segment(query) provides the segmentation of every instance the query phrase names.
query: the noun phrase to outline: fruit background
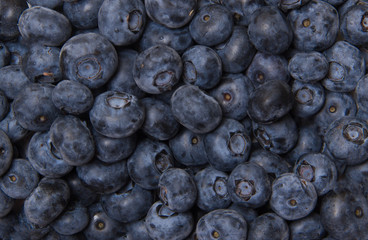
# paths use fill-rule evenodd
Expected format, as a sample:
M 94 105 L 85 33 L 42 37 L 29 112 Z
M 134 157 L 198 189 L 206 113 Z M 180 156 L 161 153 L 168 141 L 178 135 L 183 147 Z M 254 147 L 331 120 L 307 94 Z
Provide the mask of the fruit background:
M 7 240 L 84 240 L 248 240 L 368 240 L 368 76 L 368 0 L 0 0 L 0 239 Z

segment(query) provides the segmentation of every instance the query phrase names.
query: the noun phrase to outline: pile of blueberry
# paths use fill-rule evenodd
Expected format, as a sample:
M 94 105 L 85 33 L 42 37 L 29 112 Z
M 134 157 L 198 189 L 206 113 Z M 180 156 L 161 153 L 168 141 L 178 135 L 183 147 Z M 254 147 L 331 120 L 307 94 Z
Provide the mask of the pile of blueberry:
M 0 0 L 0 239 L 7 240 L 150 240 L 368 240 L 368 74 L 368 0 Z

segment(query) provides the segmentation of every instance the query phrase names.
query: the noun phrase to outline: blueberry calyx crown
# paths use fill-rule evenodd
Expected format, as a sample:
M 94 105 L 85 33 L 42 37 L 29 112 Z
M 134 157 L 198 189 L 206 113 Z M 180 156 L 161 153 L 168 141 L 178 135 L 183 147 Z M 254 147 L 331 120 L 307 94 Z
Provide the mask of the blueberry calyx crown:
M 232 154 L 237 155 L 235 156 L 240 156 L 244 154 L 247 146 L 247 142 L 245 137 L 242 132 L 238 132 L 236 133 L 232 133 L 230 134 L 230 138 L 228 143 L 228 147 Z
M 243 180 L 237 180 L 235 181 L 236 189 L 236 194 L 245 201 L 251 200 L 250 199 L 251 197 L 256 194 L 256 190 L 254 184 L 254 182 L 255 181 L 242 179 Z
M 365 142 L 365 140 L 368 136 L 368 130 L 362 126 L 362 124 L 354 122 L 348 124 L 343 127 L 343 135 L 345 139 L 356 144 L 361 145 Z

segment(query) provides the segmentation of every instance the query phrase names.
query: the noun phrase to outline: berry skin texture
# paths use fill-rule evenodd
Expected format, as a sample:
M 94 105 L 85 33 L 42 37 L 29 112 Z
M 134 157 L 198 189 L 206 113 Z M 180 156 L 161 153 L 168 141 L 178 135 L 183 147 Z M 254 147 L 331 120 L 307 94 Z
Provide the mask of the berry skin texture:
M 26 9 L 22 14 L 19 19 L 18 24 L 19 31 L 24 39 L 30 42 L 37 42 L 49 46 L 58 46 L 62 45 L 65 41 L 69 39 L 71 35 L 72 29 L 71 25 L 68 19 L 62 14 L 54 10 L 44 7 L 37 6 Z
M 113 138 L 119 138 L 128 137 L 134 134 L 143 124 L 145 117 L 145 108 L 137 98 L 133 95 L 126 93 L 114 91 L 107 91 L 97 96 L 93 106 L 89 113 L 90 120 L 95 130 L 102 135 Z
M 138 55 L 136 59 L 135 64 L 133 71 L 133 76 L 135 81 L 139 88 L 148 93 L 153 94 L 159 94 L 164 92 L 169 91 L 179 82 L 182 72 L 183 65 L 182 60 L 179 54 L 172 48 L 168 46 L 164 45 L 155 45 L 143 51 Z
M 222 111 L 220 106 L 216 100 L 212 97 L 208 95 L 196 86 L 190 85 L 183 85 L 176 90 L 173 94 L 171 98 L 171 106 L 173 114 L 177 121 L 194 133 L 202 134 L 207 133 L 215 129 L 219 125 L 222 118 Z
M 96 33 L 85 33 L 76 35 L 69 39 L 62 47 L 59 60 L 61 69 L 65 79 L 77 81 L 92 89 L 98 88 L 107 83 L 110 78 L 114 73 L 118 65 L 118 58 L 117 53 L 113 45 L 109 41 L 108 39 L 101 35 Z
M 289 23 L 281 11 L 274 7 L 270 6 L 266 6 L 258 9 L 252 14 L 250 23 L 248 29 L 248 34 L 250 40 L 257 50 L 267 53 L 272 54 L 280 54 L 286 51 L 290 45 L 292 41 L 293 37 L 292 31 Z
M 24 206 L 24 211 L 27 218 L 30 222 L 36 224 L 40 227 L 45 227 L 55 219 L 66 207 L 68 203 L 70 197 L 70 193 L 69 188 L 65 180 L 59 179 L 47 178 L 43 178 L 25 201 Z
M 235 239 L 246 239 L 248 227 L 247 223 L 243 217 L 238 213 L 234 210 L 226 209 L 218 209 L 208 213 L 198 220 L 196 228 L 196 234 L 198 240 L 216 239 L 218 238 L 226 240 Z
M 285 173 L 275 180 L 272 185 L 272 193 L 270 199 L 270 205 L 273 211 L 284 219 L 287 220 L 296 220 L 304 217 L 311 213 L 315 207 L 317 202 L 317 194 L 313 184 L 299 177 L 295 174 L 291 173 Z

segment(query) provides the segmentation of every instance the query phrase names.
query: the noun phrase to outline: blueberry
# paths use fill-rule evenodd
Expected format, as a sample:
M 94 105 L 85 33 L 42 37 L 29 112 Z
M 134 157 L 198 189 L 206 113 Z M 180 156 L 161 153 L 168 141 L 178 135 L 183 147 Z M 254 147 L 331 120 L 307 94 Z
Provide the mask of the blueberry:
M 316 213 L 312 213 L 306 217 L 295 221 L 293 221 L 289 224 L 290 234 L 291 239 L 310 240 L 318 240 L 325 236 L 326 232 L 321 222 L 320 214 Z
M 324 138 L 328 149 L 332 154 L 336 158 L 345 160 L 348 165 L 353 165 L 362 163 L 368 159 L 368 150 L 367 146 L 368 142 L 368 124 L 364 121 L 360 119 L 353 117 L 343 117 L 333 122 L 331 125 L 330 125 Z
M 113 91 L 121 92 L 125 92 L 134 95 L 139 99 L 145 97 L 145 92 L 140 89 L 137 85 L 134 79 L 133 74 L 134 63 L 137 56 L 138 52 L 132 49 L 124 49 L 118 52 L 118 60 L 119 64 L 115 73 L 110 79 L 107 85 L 108 90 Z
M 24 211 L 27 218 L 30 222 L 39 226 L 40 227 L 44 227 L 51 223 L 66 207 L 69 201 L 70 195 L 69 188 L 67 182 L 61 179 L 48 178 L 44 178 L 40 180 L 37 186 L 27 198 L 24 203 Z
M 208 0 L 211 2 L 218 2 L 223 5 L 231 11 L 234 19 L 234 23 L 237 25 L 246 26 L 248 26 L 251 20 L 251 16 L 253 12 L 260 8 L 264 5 L 264 1 L 260 0 L 242 0 L 244 1 L 232 0 L 225 1 L 217 0 Z M 204 2 L 206 1 L 201 0 Z
M 251 80 L 253 84 L 256 88 L 262 84 L 269 81 L 274 80 L 280 80 L 285 82 L 289 82 L 288 62 L 283 55 L 275 55 L 263 53 L 258 51 L 253 58 L 253 59 L 246 71 L 246 76 Z
M 173 94 L 177 89 L 186 84 L 182 81 L 179 81 L 171 90 L 163 92 L 164 93 L 159 94 L 155 94 L 153 97 L 156 99 L 161 100 L 166 103 L 170 105 L 171 105 L 171 98 Z
M 201 90 L 197 86 L 189 85 L 183 85 L 176 90 L 173 94 L 171 98 L 171 105 L 172 111 L 174 115 L 178 122 L 191 131 L 195 133 L 203 134 L 209 132 L 213 130 L 219 125 L 222 118 L 222 111 L 220 106 L 216 100 Z
M 180 28 L 171 29 L 173 28 L 168 28 L 158 23 L 150 21 L 146 24 L 145 29 L 139 42 L 139 47 L 142 51 L 159 44 L 163 44 L 167 45 L 175 50 L 180 54 L 184 52 L 188 48 L 193 45 L 193 40 L 190 34 L 188 25 Z
M 330 48 L 324 52 L 326 58 L 329 62 L 329 73 L 326 77 L 322 82 L 323 86 L 327 89 L 331 91 L 338 92 L 349 92 L 354 90 L 360 78 L 364 76 L 365 72 L 365 63 L 363 55 L 359 49 L 345 41 L 338 41 Z
M 338 174 L 339 178 L 345 175 L 345 171 L 348 167 L 347 162 L 343 159 L 339 159 L 333 156 L 329 149 L 327 148 L 325 142 L 322 148 L 321 153 L 325 154 L 326 155 L 331 159 L 334 161 L 336 169 L 337 169 Z
M 13 145 L 7 134 L 4 131 L 0 130 L 0 176 L 4 174 L 9 168 L 11 166 L 14 155 L 15 155 L 13 149 Z
M 8 49 L 10 53 L 10 60 L 9 64 L 14 65 L 22 65 L 23 60 L 25 57 L 28 51 L 29 47 L 25 41 L 20 37 L 19 37 L 18 41 L 13 41 L 5 42 L 5 44 Z
M 57 47 L 49 47 L 37 44 L 35 44 L 30 47 L 28 52 L 22 61 L 22 70 L 32 82 L 47 83 L 56 83 L 62 79 L 62 73 L 59 64 L 59 59 L 60 49 Z
M 197 195 L 197 190 L 195 182 L 191 175 L 188 174 L 185 170 L 178 168 L 170 168 L 162 173 L 159 180 L 160 195 L 159 196 L 161 200 L 171 211 L 183 213 L 191 209 L 194 205 L 196 201 Z
M 168 46 L 164 45 L 155 45 L 143 51 L 137 56 L 133 72 L 133 76 L 135 81 L 139 88 L 148 93 L 153 94 L 159 94 L 170 90 L 179 82 L 182 72 L 183 65 L 179 54 L 172 48 Z
M 262 149 L 257 149 L 259 150 L 254 150 L 251 154 L 248 161 L 251 162 L 255 163 L 264 168 L 270 177 L 271 182 L 276 178 L 280 176 L 281 174 L 289 172 L 289 166 L 287 162 L 282 158 L 278 155 L 269 151 Z
M 305 118 L 310 117 L 316 114 L 323 106 L 325 102 L 325 91 L 323 87 L 319 82 L 313 83 L 306 83 L 295 80 L 292 85 L 292 90 L 294 97 L 294 103 L 292 111 L 293 114 L 301 118 Z
M 64 2 L 68 2 L 67 1 L 59 0 L 27 0 L 28 3 L 32 6 L 41 6 L 49 8 L 54 9 L 61 6 Z
M 273 239 L 288 240 L 289 238 L 289 226 L 285 220 L 274 213 L 266 213 L 259 216 L 250 224 L 248 232 L 248 239 L 253 240 Z
M 266 171 L 264 168 L 253 162 L 246 162 L 238 165 L 231 173 L 228 179 L 227 184 L 227 189 L 233 203 L 237 203 L 242 205 L 246 207 L 257 208 L 265 205 L 268 200 L 271 194 L 271 183 Z
M 290 115 L 286 115 L 286 116 L 275 122 L 271 124 L 260 124 L 253 121 L 252 127 L 253 125 L 253 133 L 260 145 L 265 149 L 278 154 L 284 154 L 290 151 L 296 144 L 298 139 L 298 135 L 297 126 L 294 119 Z
M 16 142 L 20 140 L 26 136 L 29 132 L 29 131 L 25 129 L 19 124 L 14 115 L 13 108 L 11 104 L 10 109 L 7 115 L 4 119 L 0 121 L 0 129 L 6 133 L 9 138 L 12 142 Z
M 189 166 L 194 166 L 203 165 L 207 163 L 208 159 L 204 146 L 204 139 L 205 135 L 197 134 L 194 133 L 189 130 L 184 128 L 177 134 L 174 138 L 170 139 L 169 144 L 176 161 L 184 165 Z
M 25 86 L 17 95 L 12 103 L 14 115 L 19 124 L 24 128 L 31 131 L 44 131 L 48 130 L 53 122 L 60 114 L 58 110 L 53 103 L 51 97 L 54 86 L 50 84 L 31 83 Z
M 100 203 L 95 203 L 88 208 L 89 218 L 90 220 L 87 226 L 83 231 L 84 236 L 88 239 L 93 240 L 113 240 L 118 238 L 124 236 L 123 228 L 123 224 L 109 217 L 104 211 Z
M 127 165 L 125 160 L 114 163 L 108 164 L 95 159 L 88 163 L 76 167 L 76 171 L 78 176 L 87 187 L 94 191 L 98 193 L 105 194 L 114 193 L 126 184 L 129 178 L 127 170 Z
M 368 162 L 366 161 L 362 163 L 357 165 L 353 165 L 346 167 L 343 177 L 346 182 L 353 185 L 357 186 L 359 191 L 364 194 L 365 197 L 368 193 L 368 186 L 367 184 L 368 180 L 367 175 L 368 177 L 367 171 L 368 173 Z
M 286 160 L 293 166 L 299 158 L 303 155 L 307 153 L 314 152 L 318 152 L 322 149 L 323 143 L 322 137 L 320 136 L 314 126 L 306 125 L 302 126 L 300 126 L 298 131 L 299 133 L 298 141 L 292 150 L 288 152 L 286 156 Z
M 255 219 L 258 217 L 258 212 L 256 209 L 248 207 L 244 207 L 241 203 L 232 203 L 228 208 L 236 211 L 241 215 L 242 215 L 248 224 L 249 224 Z
M 368 89 L 368 76 L 366 75 L 359 80 L 355 89 L 356 97 L 356 102 L 358 106 L 359 111 L 368 111 L 368 98 L 366 94 L 366 93 Z
M 180 128 L 180 124 L 177 122 L 172 113 L 170 105 L 167 104 L 160 100 L 152 98 L 145 98 L 141 101 L 146 110 L 145 115 L 145 119 L 141 129 L 146 135 L 155 139 L 160 140 L 168 140 L 174 137 L 178 132 Z
M 367 6 L 368 2 L 365 0 L 349 0 L 347 1 L 346 1 L 338 7 L 338 10 L 340 22 L 340 30 L 341 28 L 342 18 L 343 18 L 348 10 L 350 10 L 351 7 L 359 4 L 360 5 Z
M 94 155 L 95 147 L 93 137 L 90 131 L 80 119 L 76 117 L 71 115 L 63 116 L 56 119 L 53 123 L 50 129 L 50 138 L 55 148 L 59 153 L 61 159 L 70 165 L 75 166 L 83 165 L 88 162 L 92 159 Z
M 0 187 L 3 192 L 10 197 L 16 199 L 24 199 L 31 194 L 33 190 L 37 185 L 39 181 L 39 177 L 37 171 L 34 169 L 29 161 L 25 159 L 15 158 L 12 162 L 10 167 L 6 173 L 2 175 L 0 182 Z
M 21 239 L 41 239 L 45 236 L 51 231 L 51 227 L 48 225 L 44 227 L 39 226 L 28 219 L 25 213 L 24 208 L 22 208 L 18 214 L 18 220 L 17 222 L 14 226 L 14 231 L 12 235 L 11 233 L 10 239 L 20 240 Z
M 221 0 L 198 0 L 198 8 L 200 8 L 204 6 L 215 4 L 222 4 Z
M 225 7 L 221 5 L 215 4 L 210 4 L 212 5 L 207 5 L 200 8 L 193 18 L 189 26 L 190 33 L 192 37 L 195 42 L 201 45 L 210 46 L 214 46 L 223 42 L 230 37 L 233 30 L 233 19 L 229 10 Z
M 152 240 L 148 233 L 147 229 L 146 228 L 144 219 L 142 220 L 141 220 L 129 223 L 125 225 L 126 231 L 126 240 Z M 125 240 L 125 238 L 124 238 L 120 240 Z
M 342 4 L 346 2 L 345 0 L 328 0 L 325 2 L 327 2 L 336 7 L 338 7 Z
M 240 121 L 243 125 L 245 129 L 245 131 L 250 137 L 252 134 L 252 120 L 248 117 L 250 116 L 246 116 L 245 118 Z
M 11 65 L 0 68 L 0 90 L 4 93 L 7 98 L 11 100 L 15 98 L 22 89 L 31 82 L 22 70 L 20 65 Z
M 154 141 L 147 139 L 142 139 L 138 144 L 135 151 L 129 158 L 127 164 L 129 175 L 134 182 L 140 186 L 145 189 L 152 190 L 158 188 L 159 179 L 162 173 L 169 168 L 173 166 L 173 158 L 172 153 L 170 149 L 164 142 Z
M 279 2 L 279 6 L 282 11 L 287 12 L 288 10 L 297 9 L 306 4 L 311 0 L 296 0 L 298 1 L 292 0 L 280 0 Z
M 218 238 L 226 240 L 243 239 L 247 238 L 248 225 L 244 218 L 238 213 L 234 210 L 226 209 L 219 209 L 210 212 L 199 219 L 197 223 L 196 230 L 197 240 L 219 239 Z
M 332 159 L 330 159 L 327 155 L 320 153 L 307 153 L 302 155 L 296 163 L 294 167 L 294 173 L 307 181 L 311 182 L 314 186 L 318 196 L 321 196 L 327 193 L 335 187 L 337 181 L 338 175 L 336 167 Z
M 194 220 L 191 212 L 177 213 L 171 210 L 167 207 L 160 201 L 153 203 L 145 218 L 145 225 L 149 235 L 152 239 L 169 240 L 182 240 L 186 238 L 191 232 L 194 226 Z
M 303 51 L 322 51 L 332 46 L 336 39 L 339 29 L 339 19 L 337 10 L 327 2 L 319 0 L 311 0 L 310 2 L 300 8 L 291 10 L 287 16 L 294 34 L 293 44 L 296 49 Z
M 64 235 L 60 234 L 53 230 L 49 230 L 51 231 L 45 236 L 43 240 L 85 240 L 85 238 L 82 234 L 82 233 L 75 234 L 71 235 Z
M 14 227 L 17 223 L 17 214 L 13 211 L 11 212 L 5 216 L 0 218 L 0 236 L 1 236 L 5 239 L 10 239 L 10 236 L 12 232 L 14 232 L 13 226 Z
M 327 91 L 325 97 L 325 101 L 324 105 L 320 111 L 315 115 L 314 120 L 314 124 L 318 127 L 318 131 L 321 136 L 325 135 L 327 129 L 332 122 L 342 117 L 347 116 L 355 116 L 357 111 L 356 103 L 352 96 L 346 93 L 342 93 L 330 92 Z
M 25 1 L 21 0 L 10 0 L 6 1 L 1 1 L 0 20 L 0 40 L 6 41 L 14 39 L 19 36 L 18 24 L 18 20 L 22 12 L 27 8 L 27 4 Z
M 354 46 L 364 45 L 368 43 L 366 39 L 367 37 L 368 23 L 367 25 L 368 17 L 367 12 L 368 8 L 367 5 L 361 4 L 357 4 L 353 6 L 346 10 L 346 11 L 341 17 L 340 30 L 345 40 L 352 44 L 356 45 Z
M 323 226 L 330 236 L 339 239 L 365 239 L 367 235 L 367 231 L 366 226 L 368 222 L 368 205 L 365 196 L 363 195 L 350 185 L 346 185 L 344 182 L 340 182 L 339 187 L 329 193 L 323 198 L 322 197 L 320 212 L 321 221 Z
M 119 46 L 125 46 L 131 44 L 135 42 L 139 39 L 143 32 L 146 20 L 146 10 L 145 6 L 142 1 L 128 0 L 105 0 L 99 9 L 98 14 L 98 26 L 100 33 L 110 40 L 114 45 Z
M 92 93 L 90 89 L 86 86 L 78 82 L 69 80 L 63 80 L 58 83 L 55 87 L 52 92 L 52 100 L 55 106 L 62 111 L 71 114 L 79 115 L 88 111 L 92 108 L 94 102 L 94 98 Z
M 73 202 L 69 203 L 64 212 L 61 213 L 51 224 L 52 228 L 58 233 L 63 235 L 67 235 L 69 236 L 80 232 L 87 226 L 90 219 L 89 220 L 89 215 L 86 207 L 82 205 L 78 202 Z
M 337 240 L 337 239 L 330 236 L 328 236 L 322 239 L 323 240 Z
M 112 163 L 120 161 L 127 158 L 134 152 L 137 142 L 137 136 L 138 135 L 134 134 L 128 137 L 122 138 L 110 138 L 100 134 L 94 130 L 92 131 L 95 143 L 96 157 L 100 160 L 107 163 Z
M 72 25 L 79 29 L 89 29 L 94 28 L 98 26 L 98 12 L 101 6 L 104 1 L 102 0 L 79 0 L 77 1 L 64 1 L 63 6 L 63 11 L 64 15 L 68 18 Z
M 317 201 L 317 194 L 313 184 L 312 183 L 300 178 L 294 173 L 285 173 L 279 177 L 273 182 L 272 187 L 272 192 L 271 197 L 269 203 L 273 211 L 281 217 L 286 220 L 296 220 L 305 217 L 311 213 L 314 209 L 316 205 Z
M 245 131 L 244 126 L 239 122 L 235 120 L 231 119 L 224 118 L 218 128 L 211 132 L 206 135 L 204 139 L 204 144 L 208 159 L 209 163 L 216 169 L 222 171 L 231 171 L 239 164 L 247 161 L 251 150 L 251 140 Z
M 89 118 L 95 130 L 105 136 L 113 138 L 121 138 L 133 135 L 142 125 L 145 119 L 145 108 L 135 96 L 128 93 L 112 91 L 108 91 L 102 93 L 96 97 L 92 108 L 89 112 Z
M 8 65 L 8 64 L 10 61 L 10 53 L 8 49 L 4 43 L 0 42 L 0 68 L 4 67 L 4 66 Z
M 60 53 L 60 65 L 65 79 L 72 80 L 80 82 L 90 88 L 98 88 L 107 83 L 114 73 L 118 65 L 118 57 L 114 47 L 107 38 L 99 34 L 93 33 L 85 33 L 83 34 L 76 35 L 69 39 L 63 46 Z
M 71 35 L 72 28 L 70 23 L 68 19 L 62 14 L 54 10 L 44 7 L 37 6 L 26 9 L 19 18 L 18 25 L 19 31 L 22 36 L 26 41 L 43 44 L 49 46 L 59 46 L 63 44 Z
M 221 107 L 224 117 L 231 118 L 239 121 L 245 118 L 248 114 L 248 103 L 250 99 L 250 96 L 254 89 L 252 83 L 245 75 L 241 74 L 227 74 L 222 76 L 220 84 L 211 90 L 209 94 L 217 100 Z
M 211 48 L 206 46 L 200 45 L 196 45 L 189 48 L 184 52 L 182 56 L 183 66 L 183 81 L 188 84 L 192 84 L 198 86 L 202 89 L 210 89 L 216 86 L 220 81 L 222 74 L 222 62 L 220 56 Z
M 87 185 L 84 183 L 82 181 L 78 176 L 76 172 L 74 170 L 66 176 L 66 180 L 70 189 L 70 191 L 71 199 L 75 199 L 74 200 L 79 202 L 84 206 L 88 206 L 95 202 L 98 198 L 98 195 L 93 190 L 89 189 Z
M 196 8 L 197 4 L 197 0 L 176 0 L 172 1 L 168 0 L 145 0 L 144 2 L 147 12 L 148 16 L 154 21 L 169 28 L 178 28 L 182 27 L 191 21 L 194 15 Z
M 195 180 L 198 192 L 198 195 L 196 203 L 199 208 L 207 212 L 217 209 L 222 209 L 226 208 L 231 204 L 231 200 L 228 192 L 226 184 L 227 184 L 228 175 L 225 173 L 217 170 L 212 167 L 208 167 L 198 172 L 195 176 Z
M 327 74 L 329 70 L 329 65 L 328 61 L 324 55 L 319 52 L 313 51 L 311 52 L 303 52 L 297 53 L 289 60 L 288 69 L 290 74 L 294 79 L 302 82 L 309 83 L 316 82 L 323 79 Z
M 294 98 L 291 89 L 289 85 L 283 81 L 277 80 L 272 80 L 274 81 L 269 81 L 261 85 L 252 92 L 249 98 L 248 105 L 248 114 L 252 120 L 256 122 L 268 124 L 280 119 L 288 113 L 292 108 Z
M 234 26 L 233 31 L 230 37 L 224 42 L 214 47 L 221 59 L 224 72 L 231 73 L 239 73 L 244 71 L 248 67 L 252 60 L 256 52 L 256 51 L 249 39 L 246 27 L 240 26 Z M 243 49 L 239 52 L 238 49 Z
M 32 137 L 28 145 L 27 158 L 32 165 L 33 168 L 40 174 L 44 176 L 52 177 L 56 178 L 61 177 L 65 175 L 71 171 L 73 167 L 63 160 L 60 153 L 56 149 L 52 141 L 51 141 L 49 132 L 36 132 Z
M 289 23 L 286 18 L 281 11 L 278 10 L 278 8 L 270 6 L 265 6 L 258 9 L 251 15 L 251 19 L 248 28 L 248 34 L 250 40 L 257 50 L 267 53 L 272 54 L 280 54 L 286 51 L 290 45 L 292 41 L 293 37 L 293 33 Z
M 4 218 L 5 216 L 9 214 L 13 207 L 15 202 L 15 200 L 7 195 L 2 191 L 0 189 L 0 203 L 1 201 L 0 208 L 0 218 Z M 1 235 L 1 231 L 0 229 L 0 233 Z
M 102 207 L 107 215 L 112 218 L 120 222 L 126 223 L 136 221 L 145 217 L 148 211 L 153 203 L 153 195 L 151 191 L 143 189 L 131 181 L 127 185 L 116 192 L 111 194 L 102 195 L 100 200 Z

